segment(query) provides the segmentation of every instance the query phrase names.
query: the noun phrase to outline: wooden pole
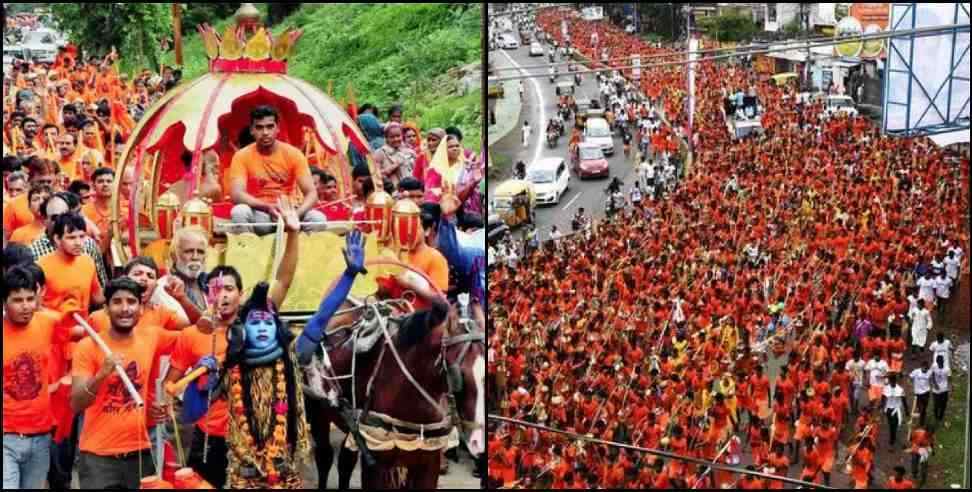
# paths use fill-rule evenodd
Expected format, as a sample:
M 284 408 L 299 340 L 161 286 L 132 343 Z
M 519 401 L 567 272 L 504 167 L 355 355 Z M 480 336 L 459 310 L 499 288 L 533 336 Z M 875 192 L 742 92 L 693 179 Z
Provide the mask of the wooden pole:
M 175 65 L 181 67 L 183 64 L 182 40 L 181 19 L 181 5 L 178 3 L 172 3 L 173 33 L 175 56 Z

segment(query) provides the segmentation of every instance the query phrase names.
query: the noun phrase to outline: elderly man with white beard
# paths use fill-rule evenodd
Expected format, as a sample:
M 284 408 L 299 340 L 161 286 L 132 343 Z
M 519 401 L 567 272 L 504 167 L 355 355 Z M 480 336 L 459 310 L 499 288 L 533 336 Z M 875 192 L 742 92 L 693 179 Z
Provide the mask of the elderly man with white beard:
M 205 232 L 199 227 L 192 226 L 180 229 L 174 234 L 170 248 L 172 257 L 172 265 L 169 274 L 158 280 L 158 287 L 152 297 L 152 303 L 161 304 L 178 312 L 182 312 L 189 319 L 197 319 L 206 310 L 205 289 L 205 265 L 208 243 L 208 239 Z M 166 288 L 173 278 L 180 280 L 184 286 L 185 295 L 190 303 L 179 303 L 169 295 Z M 186 312 L 193 309 L 197 312 Z

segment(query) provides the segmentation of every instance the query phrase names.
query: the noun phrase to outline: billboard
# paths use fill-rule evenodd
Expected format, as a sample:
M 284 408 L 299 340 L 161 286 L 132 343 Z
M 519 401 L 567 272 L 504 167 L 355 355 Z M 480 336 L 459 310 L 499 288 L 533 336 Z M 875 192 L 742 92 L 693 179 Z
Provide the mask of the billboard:
M 892 36 L 889 41 L 886 66 L 882 127 L 886 133 L 903 135 L 920 134 L 933 134 L 969 128 L 970 94 L 970 29 L 954 28 L 944 33 Z M 896 3 L 891 5 L 890 32 L 956 24 L 970 24 L 969 3 Z
M 863 34 L 874 34 L 887 30 L 890 14 L 890 3 L 851 3 L 846 9 L 846 16 L 842 7 L 835 8 L 835 18 L 837 22 L 835 33 L 836 38 L 846 36 L 859 36 Z M 863 42 L 858 40 L 839 44 L 834 46 L 834 55 L 867 59 L 884 58 L 886 54 L 885 48 L 886 42 L 882 40 L 875 40 Z

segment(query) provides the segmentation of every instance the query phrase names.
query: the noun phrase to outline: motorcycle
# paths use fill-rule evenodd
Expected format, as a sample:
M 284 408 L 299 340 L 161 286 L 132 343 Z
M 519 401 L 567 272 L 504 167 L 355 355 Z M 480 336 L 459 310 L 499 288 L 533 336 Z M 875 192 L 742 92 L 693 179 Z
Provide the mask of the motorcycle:
M 559 136 L 555 129 L 547 132 L 547 140 L 548 148 L 552 148 L 556 147 L 559 137 Z

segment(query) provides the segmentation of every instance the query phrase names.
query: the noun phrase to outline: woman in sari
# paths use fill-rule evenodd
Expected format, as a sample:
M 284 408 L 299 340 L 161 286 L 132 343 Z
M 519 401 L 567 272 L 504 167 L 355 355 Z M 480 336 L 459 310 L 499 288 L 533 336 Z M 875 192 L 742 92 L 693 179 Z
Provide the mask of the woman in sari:
M 445 130 L 441 128 L 434 128 L 428 132 L 425 141 L 421 142 L 417 152 L 418 156 L 413 174 L 413 177 L 424 183 L 426 180 L 426 175 L 431 163 L 433 155 L 440 143 L 446 136 Z
M 427 202 L 438 203 L 444 194 L 448 192 L 457 196 L 461 204 L 460 215 L 477 214 L 483 218 L 482 201 L 479 196 L 478 184 L 482 181 L 484 174 L 483 165 L 476 157 L 471 158 L 464 151 L 458 137 L 450 134 L 446 139 L 445 158 L 434 155 L 432 164 L 426 173 L 425 185 Z M 441 146 L 437 153 L 442 151 Z

